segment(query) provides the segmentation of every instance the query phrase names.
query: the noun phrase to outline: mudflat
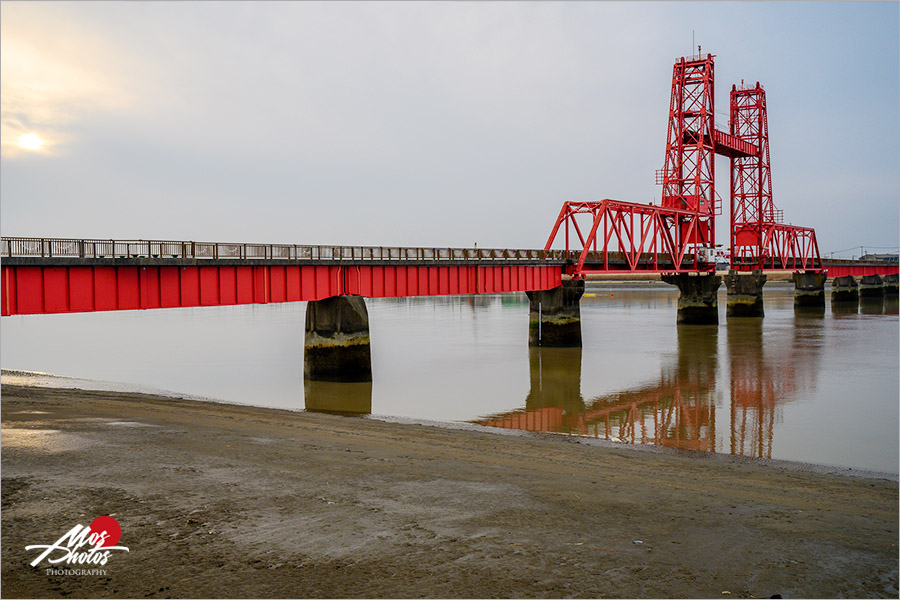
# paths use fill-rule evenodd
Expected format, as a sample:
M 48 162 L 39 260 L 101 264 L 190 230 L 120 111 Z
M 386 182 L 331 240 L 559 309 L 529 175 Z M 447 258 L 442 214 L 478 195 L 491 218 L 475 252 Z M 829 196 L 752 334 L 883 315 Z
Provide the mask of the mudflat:
M 2 386 L 2 592 L 5 597 L 705 597 L 898 597 L 898 485 L 895 478 L 859 477 L 716 456 L 591 445 L 551 435 L 508 435 L 122 393 L 6 386 Z M 46 563 L 28 566 L 40 553 L 25 546 L 53 543 L 76 524 L 86 525 L 100 515 L 112 515 L 121 524 L 123 551 L 112 553 L 102 575 L 48 575 Z

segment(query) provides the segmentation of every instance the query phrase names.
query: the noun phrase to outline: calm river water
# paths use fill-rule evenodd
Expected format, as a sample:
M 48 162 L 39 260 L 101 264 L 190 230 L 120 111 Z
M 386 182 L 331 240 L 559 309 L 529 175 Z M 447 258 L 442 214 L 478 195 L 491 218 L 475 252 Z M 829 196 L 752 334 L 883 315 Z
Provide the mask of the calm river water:
M 766 318 L 725 321 L 725 288 L 720 293 L 720 326 L 679 326 L 675 325 L 677 290 L 661 284 L 591 285 L 581 303 L 584 349 L 528 349 L 528 304 L 524 294 L 368 301 L 375 383 L 304 386 L 302 374 L 305 303 L 104 313 L 3 317 L 0 367 L 127 384 L 123 389 L 156 388 L 184 394 L 259 406 L 354 411 L 416 419 L 474 422 L 493 426 L 586 435 L 630 443 L 648 443 L 726 453 L 786 459 L 897 473 L 900 352 L 896 298 L 862 305 L 858 311 L 840 312 L 829 305 L 823 314 L 794 312 L 791 285 L 767 284 L 765 292 Z

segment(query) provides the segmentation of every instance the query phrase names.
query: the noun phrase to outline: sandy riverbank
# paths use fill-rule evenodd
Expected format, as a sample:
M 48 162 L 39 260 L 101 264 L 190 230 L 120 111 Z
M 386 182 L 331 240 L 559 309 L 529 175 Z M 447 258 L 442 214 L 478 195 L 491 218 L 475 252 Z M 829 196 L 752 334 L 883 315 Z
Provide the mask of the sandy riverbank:
M 746 461 L 592 446 L 550 436 L 513 436 L 101 391 L 2 386 L 2 592 L 5 597 L 766 597 L 898 596 L 898 486 L 896 480 L 854 477 L 759 465 Z M 72 527 L 112 513 L 122 526 L 121 544 L 131 549 L 111 556 L 104 575 L 52 575 L 27 565 L 37 554 L 23 549 L 30 544 L 51 544 Z

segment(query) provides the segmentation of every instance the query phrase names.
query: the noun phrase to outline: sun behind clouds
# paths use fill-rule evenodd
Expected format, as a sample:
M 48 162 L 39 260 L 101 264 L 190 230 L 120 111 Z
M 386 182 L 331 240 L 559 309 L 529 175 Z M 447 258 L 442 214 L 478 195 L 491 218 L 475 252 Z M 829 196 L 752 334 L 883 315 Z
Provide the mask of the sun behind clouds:
M 26 150 L 39 151 L 44 145 L 44 141 L 35 132 L 19 135 L 18 142 L 19 147 Z

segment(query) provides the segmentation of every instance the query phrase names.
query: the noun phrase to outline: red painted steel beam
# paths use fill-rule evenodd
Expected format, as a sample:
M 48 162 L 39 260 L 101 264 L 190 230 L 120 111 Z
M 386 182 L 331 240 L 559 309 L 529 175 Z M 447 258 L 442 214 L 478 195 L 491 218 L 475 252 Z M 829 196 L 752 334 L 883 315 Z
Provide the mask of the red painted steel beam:
M 716 129 L 714 132 L 714 149 L 717 154 L 732 158 L 758 156 L 759 150 L 757 146 L 745 140 Z
M 207 266 L 9 266 L 3 265 L 0 283 L 0 315 L 36 314 L 254 304 L 319 300 L 329 297 L 348 294 L 374 298 L 494 293 L 551 289 L 562 284 L 562 269 L 557 265 L 537 266 L 533 265 L 387 266 L 352 265 L 348 266 L 311 265 Z
M 897 265 L 879 264 L 865 264 L 859 265 L 837 264 L 830 264 L 824 260 L 823 267 L 827 272 L 829 278 L 841 277 L 848 276 L 861 277 L 869 275 L 878 275 L 882 276 L 889 275 L 896 275 L 900 270 Z
M 577 253 L 576 264 L 568 270 L 578 278 L 590 273 L 608 272 L 631 273 L 709 272 L 715 268 L 702 250 L 712 245 L 712 235 L 706 215 L 697 211 L 633 203 L 607 199 L 597 202 L 565 202 L 545 246 L 545 251 L 550 249 L 564 223 L 568 232 L 570 224 L 580 232 L 577 219 L 590 220 L 590 229 L 586 237 L 579 236 L 580 246 L 570 246 L 570 237 L 566 236 L 566 252 Z
M 717 129 L 713 129 L 712 138 L 707 133 L 702 137 L 703 141 L 702 145 L 707 149 L 717 154 L 731 158 L 757 156 L 759 152 L 758 148 L 753 144 Z M 683 143 L 686 145 L 697 145 L 699 141 L 699 136 L 693 130 L 688 130 L 683 133 Z

